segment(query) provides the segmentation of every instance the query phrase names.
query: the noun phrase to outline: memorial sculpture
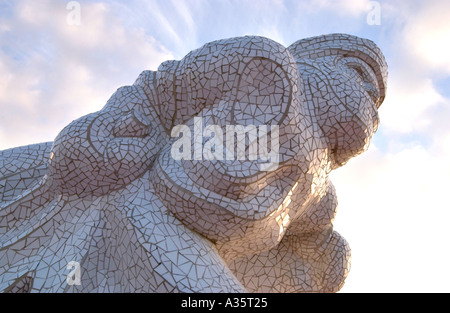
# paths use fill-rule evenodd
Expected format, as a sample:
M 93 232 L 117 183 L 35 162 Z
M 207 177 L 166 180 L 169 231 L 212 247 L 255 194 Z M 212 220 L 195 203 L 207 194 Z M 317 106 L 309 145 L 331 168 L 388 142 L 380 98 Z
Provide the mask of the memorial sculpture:
M 0 151 L 0 290 L 4 292 L 336 292 L 342 287 L 350 267 L 350 249 L 345 239 L 334 230 L 332 224 L 337 206 L 335 189 L 328 177 L 330 172 L 366 150 L 379 122 L 377 110 L 384 100 L 387 81 L 387 66 L 382 52 L 372 41 L 345 34 L 331 34 L 299 40 L 287 48 L 267 38 L 248 36 L 215 41 L 189 53 L 180 61 L 166 61 L 155 71 L 144 71 L 132 86 L 118 88 L 102 110 L 73 121 L 51 142 Z

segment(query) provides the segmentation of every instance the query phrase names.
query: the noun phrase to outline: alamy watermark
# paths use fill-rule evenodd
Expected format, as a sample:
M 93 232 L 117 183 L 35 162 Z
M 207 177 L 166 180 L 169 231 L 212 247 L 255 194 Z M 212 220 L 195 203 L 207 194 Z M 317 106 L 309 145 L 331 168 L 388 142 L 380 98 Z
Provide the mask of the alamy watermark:
M 258 164 L 260 171 L 272 171 L 277 169 L 279 164 L 279 125 L 226 125 L 224 135 L 224 127 L 217 125 L 203 125 L 203 119 L 200 117 L 194 117 L 193 129 L 186 125 L 178 125 L 173 128 L 171 132 L 171 138 L 180 137 L 172 144 L 171 151 L 171 155 L 174 160 L 205 160 L 210 161 L 214 160 L 223 161 L 254 161 Z
M 70 11 L 67 16 L 66 19 L 67 24 L 71 26 L 79 26 L 81 23 L 81 6 L 79 2 L 77 1 L 71 1 L 67 3 L 66 8 L 66 9 Z
M 75 261 L 72 261 L 67 264 L 66 269 L 71 271 L 67 274 L 66 281 L 69 286 L 75 286 L 73 285 L 80 286 L 81 284 L 81 268 L 80 263 Z
M 372 26 L 377 25 L 377 26 L 381 25 L 381 6 L 380 2 L 376 1 L 370 1 L 367 6 L 367 8 L 369 11 L 367 15 L 367 19 L 366 20 L 368 25 Z

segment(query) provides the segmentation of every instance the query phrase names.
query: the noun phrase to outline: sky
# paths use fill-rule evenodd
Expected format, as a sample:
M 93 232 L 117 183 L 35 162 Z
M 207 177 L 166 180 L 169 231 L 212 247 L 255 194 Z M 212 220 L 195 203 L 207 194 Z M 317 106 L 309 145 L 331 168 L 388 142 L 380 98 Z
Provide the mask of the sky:
M 331 174 L 332 180 L 337 190 L 339 206 L 334 228 L 347 239 L 352 249 L 352 267 L 342 292 L 390 292 L 450 292 L 450 234 L 449 230 L 450 128 L 450 1 L 393 0 L 389 1 L 343 0 L 182 0 L 126 1 L 0 0 L 0 150 L 34 143 L 52 141 L 64 126 L 81 116 L 100 110 L 115 90 L 121 86 L 132 84 L 142 70 L 156 70 L 161 62 L 171 59 L 180 59 L 190 51 L 214 40 L 245 35 L 262 35 L 287 46 L 302 38 L 331 33 L 347 33 L 370 39 L 383 50 L 389 66 L 389 78 L 386 99 L 379 111 L 381 124 L 367 152 Z

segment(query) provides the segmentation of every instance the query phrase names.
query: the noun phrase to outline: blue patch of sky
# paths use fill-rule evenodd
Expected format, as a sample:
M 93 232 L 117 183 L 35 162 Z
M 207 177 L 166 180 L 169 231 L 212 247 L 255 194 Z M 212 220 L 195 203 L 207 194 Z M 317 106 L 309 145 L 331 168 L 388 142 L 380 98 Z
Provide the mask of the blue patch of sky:
M 433 84 L 437 91 L 442 95 L 447 98 L 450 98 L 450 76 L 446 76 L 448 77 L 441 78 L 437 78 L 433 79 Z
M 0 1 L 0 18 L 3 17 L 8 17 L 12 16 L 13 11 L 14 7 L 14 1 L 8 1 L 2 0 L 4 1 Z
M 285 45 L 289 45 L 297 40 L 307 37 L 330 33 L 342 32 L 372 38 L 376 41 L 384 27 L 377 25 L 373 26 L 367 25 L 367 14 L 363 12 L 355 17 L 333 7 L 324 6 L 319 9 L 302 1 L 287 0 L 283 1 L 236 1 L 232 0 L 224 1 L 207 1 L 203 0 L 191 1 L 182 1 L 184 7 L 180 8 L 180 1 L 150 1 L 144 4 L 135 0 L 133 0 L 125 4 L 117 1 L 109 2 L 114 11 L 118 13 L 123 22 L 130 26 L 144 29 L 147 34 L 151 36 L 168 49 L 179 59 L 191 50 L 213 40 L 246 35 L 260 35 L 269 37 Z
M 420 146 L 427 150 L 433 144 L 433 140 L 432 135 L 424 132 L 415 131 L 407 133 L 395 133 L 386 131 L 381 125 L 378 131 L 371 140 L 372 144 L 376 146 L 380 152 L 385 153 L 396 153 L 402 150 L 413 147 Z

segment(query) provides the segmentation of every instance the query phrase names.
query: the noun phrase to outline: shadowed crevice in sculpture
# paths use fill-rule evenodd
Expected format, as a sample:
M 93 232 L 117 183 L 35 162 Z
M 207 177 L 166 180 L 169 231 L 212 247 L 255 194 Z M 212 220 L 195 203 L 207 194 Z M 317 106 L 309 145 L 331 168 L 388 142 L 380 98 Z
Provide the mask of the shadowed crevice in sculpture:
M 30 293 L 32 288 L 34 277 L 34 273 L 32 272 L 28 272 L 21 277 L 17 279 L 14 283 L 7 288 L 5 289 L 4 293 Z

